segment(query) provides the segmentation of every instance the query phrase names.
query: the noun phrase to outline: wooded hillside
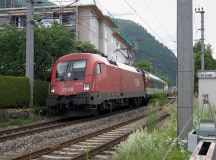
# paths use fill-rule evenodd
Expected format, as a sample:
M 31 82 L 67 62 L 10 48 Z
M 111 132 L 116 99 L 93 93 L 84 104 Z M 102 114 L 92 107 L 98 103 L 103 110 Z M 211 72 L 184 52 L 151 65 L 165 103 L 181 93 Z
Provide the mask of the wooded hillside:
M 152 35 L 147 32 L 145 28 L 138 24 L 130 20 L 127 20 L 117 19 L 119 24 L 120 31 L 121 31 L 131 40 L 132 40 L 136 47 L 136 44 L 138 48 L 135 47 L 136 51 L 135 52 L 135 63 L 139 60 L 144 59 L 149 60 L 149 61 L 153 67 L 153 70 L 157 75 L 162 76 L 168 77 L 171 81 L 172 85 L 174 85 L 176 80 L 177 68 L 177 58 L 174 54 L 174 53 L 161 43 L 155 39 Z

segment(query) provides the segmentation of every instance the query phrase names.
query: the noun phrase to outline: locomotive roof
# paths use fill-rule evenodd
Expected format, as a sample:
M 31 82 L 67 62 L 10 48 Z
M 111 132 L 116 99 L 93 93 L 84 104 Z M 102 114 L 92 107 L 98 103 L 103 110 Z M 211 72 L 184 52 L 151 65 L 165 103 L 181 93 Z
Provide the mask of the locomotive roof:
M 146 75 L 153 79 L 163 82 L 165 84 L 167 84 L 167 82 L 166 82 L 159 77 L 149 72 L 145 71 L 144 70 L 145 74 Z
M 58 57 L 57 64 L 60 61 L 65 61 L 77 59 L 90 59 L 95 62 L 92 63 L 104 63 L 104 64 L 120 68 L 124 70 L 127 70 L 132 72 L 136 72 L 142 74 L 141 70 L 136 68 L 132 66 L 127 65 L 122 63 L 116 62 L 106 58 L 98 54 L 90 53 L 70 53 L 72 54 L 65 55 L 59 58 Z M 144 71 L 146 76 L 150 77 L 151 78 L 162 82 L 166 84 L 166 82 L 162 80 L 162 79 L 157 76 L 150 73 L 146 71 Z
M 73 60 L 74 58 L 77 59 L 90 59 L 96 61 L 94 62 L 105 63 L 106 65 L 115 66 L 124 70 L 128 70 L 133 72 L 137 72 L 141 73 L 142 72 L 138 69 L 137 69 L 134 67 L 124 64 L 110 60 L 105 57 L 102 56 L 97 54 L 89 53 L 74 53 L 66 55 L 65 55 L 59 58 L 58 58 L 57 62 L 62 61 Z

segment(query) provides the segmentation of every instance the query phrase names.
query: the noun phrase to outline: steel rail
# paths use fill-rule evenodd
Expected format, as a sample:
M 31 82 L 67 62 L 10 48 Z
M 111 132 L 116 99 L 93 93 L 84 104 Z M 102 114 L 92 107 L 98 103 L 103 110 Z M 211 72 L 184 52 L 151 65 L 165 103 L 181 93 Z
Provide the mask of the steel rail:
M 10 159 L 13 160 L 24 160 L 34 158 L 40 157 L 39 156 L 48 154 L 56 150 L 59 150 L 63 148 L 79 142 L 84 141 L 93 137 L 97 136 L 101 134 L 117 128 L 124 126 L 144 118 L 148 115 L 153 113 L 157 112 L 158 109 L 156 109 L 144 114 L 145 115 L 140 116 L 136 118 L 132 119 L 126 121 L 113 126 L 108 127 L 104 129 L 102 129 L 93 133 L 88 134 L 81 136 L 77 138 L 73 138 L 69 140 L 47 147 L 44 148 L 39 150 L 27 153 L 25 155 L 21 155 Z M 91 151 L 91 153 L 95 153 L 95 151 Z M 81 156 L 80 154 L 81 158 L 83 155 Z M 166 114 L 168 114 L 167 112 Z M 79 158 L 78 156 L 77 158 Z M 161 108 L 160 109 L 161 111 Z
M 120 111 L 114 112 L 113 112 L 109 114 L 100 115 L 96 117 L 86 117 L 81 119 L 69 121 L 70 122 L 62 122 L 60 121 L 65 119 L 60 119 L 48 122 L 47 122 L 36 124 L 26 126 L 12 129 L 0 131 L 0 142 L 2 142 L 8 140 L 13 139 L 24 136 L 28 135 L 32 135 L 38 133 L 40 133 L 44 131 L 53 130 L 51 129 L 66 127 L 71 125 L 74 124 L 82 123 L 87 121 L 91 121 L 102 118 L 107 117 L 111 115 L 115 115 L 121 113 L 126 112 L 131 109 L 125 109 Z

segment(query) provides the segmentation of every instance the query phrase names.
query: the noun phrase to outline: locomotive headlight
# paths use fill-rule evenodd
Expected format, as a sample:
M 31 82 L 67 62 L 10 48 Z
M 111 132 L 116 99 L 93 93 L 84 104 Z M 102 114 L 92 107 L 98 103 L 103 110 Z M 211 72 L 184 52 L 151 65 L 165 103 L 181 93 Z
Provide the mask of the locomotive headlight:
M 84 89 L 83 87 L 84 91 L 88 91 L 90 88 L 90 83 L 84 83 Z
M 53 93 L 55 92 L 55 86 L 52 85 L 50 88 L 50 92 Z

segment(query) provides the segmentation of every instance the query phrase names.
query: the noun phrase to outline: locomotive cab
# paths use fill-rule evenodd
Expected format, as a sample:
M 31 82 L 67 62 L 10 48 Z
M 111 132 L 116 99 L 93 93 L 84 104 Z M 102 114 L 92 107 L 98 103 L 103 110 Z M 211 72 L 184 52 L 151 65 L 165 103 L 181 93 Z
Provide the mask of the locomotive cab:
M 88 115 L 89 114 L 95 112 L 97 103 L 101 103 L 97 90 L 99 90 L 100 83 L 105 83 L 105 79 L 102 73 L 102 70 L 105 70 L 105 66 L 102 62 L 98 62 L 93 59 L 89 54 L 74 54 L 69 56 L 65 56 L 58 59 L 54 65 L 52 72 L 51 83 L 50 88 L 50 92 L 46 101 L 46 105 L 51 109 L 55 110 L 57 109 L 61 113 L 65 112 L 69 112 L 70 110 L 77 111 L 81 110 Z M 104 88 L 105 91 L 105 85 Z

